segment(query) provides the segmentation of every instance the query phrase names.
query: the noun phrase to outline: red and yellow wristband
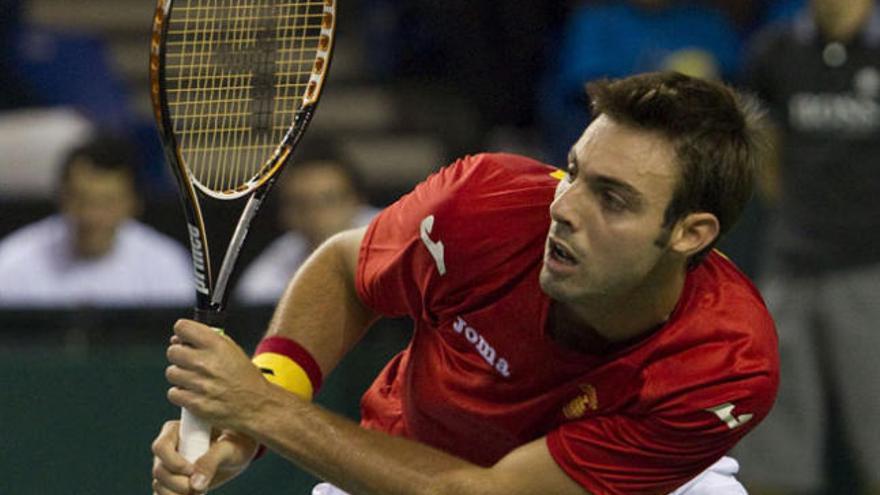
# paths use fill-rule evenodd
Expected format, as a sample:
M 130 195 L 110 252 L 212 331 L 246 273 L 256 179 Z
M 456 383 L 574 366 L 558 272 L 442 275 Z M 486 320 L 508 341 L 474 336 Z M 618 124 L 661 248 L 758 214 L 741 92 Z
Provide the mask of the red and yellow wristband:
M 253 363 L 259 368 L 267 380 L 306 400 L 312 400 L 319 390 L 322 383 L 322 373 L 316 361 L 306 349 L 291 339 L 278 336 L 272 336 L 261 341 L 256 350 L 252 359 Z
M 279 386 L 303 399 L 311 401 L 319 390 L 322 383 L 322 373 L 317 363 L 311 354 L 303 347 L 291 339 L 278 336 L 272 336 L 262 340 L 255 350 L 252 361 L 260 370 L 267 381 Z M 257 459 L 264 455 L 266 448 L 260 444 L 253 459 Z

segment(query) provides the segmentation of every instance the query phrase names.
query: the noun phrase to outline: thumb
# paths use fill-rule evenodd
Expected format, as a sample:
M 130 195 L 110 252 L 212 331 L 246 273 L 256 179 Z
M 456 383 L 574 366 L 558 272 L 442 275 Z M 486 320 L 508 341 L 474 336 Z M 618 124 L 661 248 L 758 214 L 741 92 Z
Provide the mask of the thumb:
M 214 479 L 219 467 L 227 458 L 230 454 L 228 446 L 225 442 L 214 442 L 207 452 L 194 463 L 194 469 L 190 479 L 190 483 L 193 490 L 200 493 L 206 491 Z
M 197 464 L 196 471 L 190 476 L 190 483 L 193 490 L 199 493 L 204 493 L 207 489 L 213 476 L 216 471 L 216 466 L 212 470 L 210 467 L 206 469 L 200 469 Z
M 214 442 L 206 453 L 194 463 L 193 473 L 190 477 L 191 488 L 197 492 L 202 493 L 210 487 L 212 483 L 216 486 L 223 483 L 247 466 L 255 448 L 255 442 L 225 432 Z

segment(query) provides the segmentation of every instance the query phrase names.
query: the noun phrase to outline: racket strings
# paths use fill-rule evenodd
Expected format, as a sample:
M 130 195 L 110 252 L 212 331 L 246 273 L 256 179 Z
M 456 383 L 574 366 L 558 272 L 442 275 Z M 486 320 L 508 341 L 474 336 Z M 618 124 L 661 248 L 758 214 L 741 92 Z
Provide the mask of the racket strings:
M 327 42 L 321 28 L 327 23 L 324 0 L 298 2 L 277 0 L 176 0 L 166 33 L 164 82 L 170 116 L 184 166 L 201 186 L 217 193 L 238 192 L 268 173 L 277 149 L 286 135 L 309 92 L 311 75 L 322 62 L 316 62 L 318 51 Z

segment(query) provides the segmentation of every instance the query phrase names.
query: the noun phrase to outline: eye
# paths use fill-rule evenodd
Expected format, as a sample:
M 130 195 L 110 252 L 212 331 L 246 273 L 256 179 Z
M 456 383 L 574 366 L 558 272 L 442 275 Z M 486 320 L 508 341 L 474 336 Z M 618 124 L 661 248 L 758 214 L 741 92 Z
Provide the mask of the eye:
M 577 165 L 573 161 L 569 161 L 567 165 L 566 170 L 567 174 L 566 179 L 568 182 L 572 182 L 576 179 L 578 170 Z
M 619 194 L 611 189 L 601 189 L 599 193 L 602 207 L 608 211 L 613 212 L 622 212 L 627 210 L 629 206 L 626 200 Z

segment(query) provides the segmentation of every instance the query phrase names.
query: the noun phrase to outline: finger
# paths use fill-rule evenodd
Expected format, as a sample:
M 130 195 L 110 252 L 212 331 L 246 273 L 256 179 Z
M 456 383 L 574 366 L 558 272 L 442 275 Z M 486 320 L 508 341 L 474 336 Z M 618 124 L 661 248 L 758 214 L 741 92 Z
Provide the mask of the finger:
M 167 399 L 173 404 L 179 407 L 183 407 L 188 409 L 194 414 L 201 417 L 208 417 L 207 413 L 202 406 L 202 401 L 199 400 L 200 396 L 196 393 L 179 387 L 170 387 L 166 394 Z
M 172 473 L 159 464 L 152 471 L 154 482 L 152 487 L 154 491 L 159 491 L 164 490 L 170 493 L 177 493 L 186 494 L 191 490 L 190 481 L 190 476 Z
M 175 324 L 173 328 L 175 335 L 184 343 L 196 348 L 208 348 L 224 340 L 215 330 L 208 326 L 192 320 L 180 319 Z
M 208 451 L 194 463 L 194 472 L 190 479 L 191 485 L 194 490 L 201 491 L 207 490 L 215 480 L 220 466 L 245 466 L 248 459 L 244 459 L 252 449 L 243 446 L 243 439 L 235 439 L 225 434 L 220 437 L 218 441 L 212 444 Z
M 199 370 L 204 369 L 203 356 L 200 351 L 188 345 L 178 344 L 171 344 L 166 351 L 166 357 L 169 363 L 179 366 L 186 369 L 192 369 Z
M 153 480 L 151 485 L 154 495 L 191 495 L 192 491 L 188 490 L 182 492 L 174 491 L 164 486 L 157 480 Z
M 229 449 L 224 447 L 228 444 L 224 443 L 216 443 L 212 445 L 208 452 L 196 461 L 193 474 L 188 480 L 193 489 L 200 492 L 206 491 L 216 474 L 220 463 L 224 462 L 229 454 Z
M 152 495 L 180 495 L 173 492 L 162 486 L 161 482 L 154 478 L 151 482 Z
M 168 421 L 163 426 L 159 434 L 151 446 L 151 450 L 155 457 L 155 462 L 160 463 L 168 470 L 174 473 L 178 473 L 184 475 L 191 475 L 193 470 L 193 465 L 177 452 L 177 446 L 179 435 L 179 421 Z
M 206 391 L 203 378 L 200 373 L 190 370 L 185 369 L 175 365 L 171 365 L 166 368 L 165 374 L 166 379 L 171 385 L 197 393 L 202 394 Z

